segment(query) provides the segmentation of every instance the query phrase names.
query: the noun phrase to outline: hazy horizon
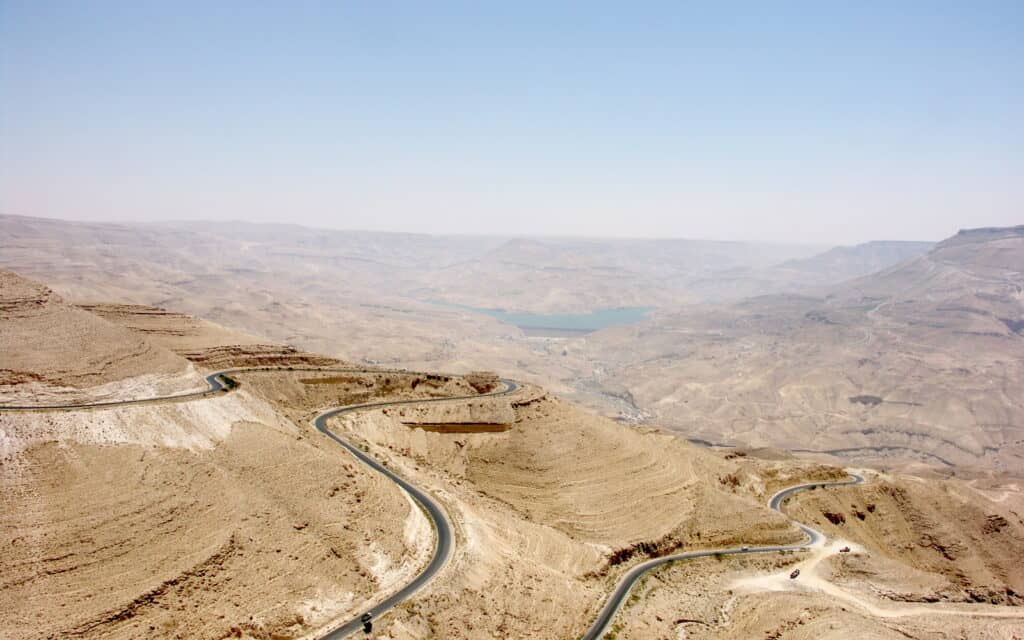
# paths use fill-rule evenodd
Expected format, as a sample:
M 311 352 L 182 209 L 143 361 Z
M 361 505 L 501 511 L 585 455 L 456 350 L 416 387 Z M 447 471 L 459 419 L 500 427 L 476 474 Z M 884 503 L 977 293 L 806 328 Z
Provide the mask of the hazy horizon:
M 742 6 L 689 8 L 659 2 L 639 8 L 597 4 L 555 7 L 530 3 L 509 7 L 388 5 L 359 7 L 262 7 L 185 3 L 164 7 L 99 4 L 6 3 L 0 11 L 0 210 L 16 215 L 108 222 L 231 219 L 337 229 L 488 236 L 678 238 L 830 246 L 877 240 L 937 241 L 963 228 L 1014 225 L 1024 196 L 1023 95 L 1016 66 L 1023 53 L 1024 8 L 1008 1 L 943 7 L 909 1 L 896 7 Z
M 824 243 L 777 240 L 736 240 L 713 237 L 685 236 L 618 236 L 578 234 L 574 235 L 534 233 L 477 233 L 461 232 L 380 230 L 367 228 L 332 226 L 328 224 L 310 224 L 299 222 L 232 219 L 193 218 L 140 220 L 135 219 L 73 218 L 29 215 L 0 211 L 0 216 L 64 222 L 103 225 L 145 225 L 175 227 L 183 225 L 236 224 L 272 227 L 289 227 L 316 231 L 427 236 L 431 237 L 478 238 L 511 240 L 570 241 L 603 242 L 656 241 L 683 241 L 744 244 L 752 245 L 805 247 L 811 249 L 827 250 L 834 247 L 853 246 L 874 242 L 893 243 L 936 243 L 953 235 L 935 238 L 901 239 L 879 237 L 856 243 Z M 956 231 L 975 229 L 979 227 L 964 227 Z M 1012 224 L 1005 226 L 1019 226 Z
M 1024 628 L 1024 79 L 1024 2 L 606 2 L 194 2 L 0 0 L 0 575 L 0 639 L 407 638 L 582 640 L 701 638 L 1017 639 Z

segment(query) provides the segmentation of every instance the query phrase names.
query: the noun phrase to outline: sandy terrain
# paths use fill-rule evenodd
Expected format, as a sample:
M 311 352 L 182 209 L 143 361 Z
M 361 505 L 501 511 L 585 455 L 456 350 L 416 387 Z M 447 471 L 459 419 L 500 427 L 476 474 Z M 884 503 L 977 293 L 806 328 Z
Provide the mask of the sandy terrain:
M 3 488 L 5 553 L 3 557 L 2 625 L 8 638 L 85 637 L 227 637 L 236 626 L 256 638 L 317 627 L 382 590 L 392 589 L 424 559 L 430 545 L 429 524 L 424 532 L 421 514 L 395 489 L 329 450 L 324 452 L 289 434 L 251 423 L 237 426 L 216 450 L 200 453 L 129 446 L 110 447 L 41 445 L 22 456 L 16 475 L 6 467 Z M 392 514 L 388 519 L 365 519 L 366 511 Z
M 149 341 L 184 357 L 207 372 L 238 367 L 284 366 L 328 367 L 344 365 L 342 360 L 303 351 L 289 345 L 270 343 L 264 338 L 233 329 L 196 317 L 151 306 L 107 303 L 81 303 L 79 307 L 139 335 Z
M 836 575 L 841 574 L 849 557 L 855 563 L 868 553 L 862 546 L 841 539 L 837 539 L 801 555 L 809 556 L 777 572 L 738 578 L 728 585 L 730 589 L 739 593 L 755 593 L 786 591 L 808 591 L 824 593 L 837 601 L 844 602 L 864 611 L 872 617 L 887 619 L 926 616 L 936 616 L 1014 619 L 1024 621 L 1024 609 L 995 606 L 950 606 L 943 604 L 897 604 L 875 596 L 856 592 L 838 585 L 834 582 Z M 796 579 L 791 577 L 793 569 L 801 572 Z
M 83 637 L 229 637 L 236 628 L 255 638 L 290 637 L 332 622 L 338 615 L 397 587 L 426 560 L 433 539 L 424 517 L 395 486 L 357 464 L 305 425 L 295 425 L 243 390 L 230 395 L 190 403 L 62 413 L 48 424 L 45 440 L 3 457 L 2 502 L 3 547 L 0 626 L 10 638 Z M 367 513 L 389 514 L 387 518 L 366 518 Z
M 0 261 L 46 280 L 73 300 L 115 300 L 187 312 L 306 350 L 349 361 L 455 372 L 484 368 L 529 381 L 611 416 L 673 428 L 693 438 L 781 448 L 803 448 L 838 456 L 836 461 L 910 469 L 920 465 L 1008 471 L 1022 467 L 1024 448 L 1017 432 L 1023 410 L 1012 391 L 1024 383 L 1020 335 L 1023 256 L 1019 230 L 974 230 L 947 240 L 922 257 L 926 243 L 876 243 L 824 252 L 696 241 L 637 242 L 477 239 L 319 231 L 297 227 L 213 223 L 172 227 L 107 225 L 0 216 L 7 241 L 0 244 Z M 570 338 L 538 338 L 477 312 L 431 304 L 431 300 L 541 312 L 586 310 L 636 304 L 660 306 L 647 322 Z M 761 296 L 719 307 L 693 304 L 696 299 L 720 300 L 789 290 L 802 294 Z M 840 284 L 835 282 L 878 268 L 882 272 Z
M 1024 569 L 1018 560 L 1024 553 L 1024 522 L 1017 511 L 1003 503 L 985 499 L 959 481 L 924 481 L 913 477 L 883 476 L 876 481 L 862 486 L 837 488 L 807 493 L 787 506 L 790 513 L 833 537 L 849 540 L 872 551 L 868 558 L 854 557 L 836 568 L 845 579 L 853 583 L 866 582 L 871 590 L 891 600 L 910 601 L 984 602 L 1024 605 Z
M 619 638 L 846 638 L 855 628 L 858 638 L 1019 638 L 1024 620 L 1020 599 L 1022 524 L 1018 516 L 1013 524 L 1000 518 L 998 502 L 970 498 L 973 490 L 956 480 L 935 485 L 906 476 L 870 477 L 868 484 L 803 492 L 787 502 L 786 512 L 830 534 L 828 544 L 810 551 L 761 557 L 746 556 L 676 563 L 651 573 L 635 588 L 608 637 Z M 801 570 L 796 580 L 790 577 L 794 568 Z
M 180 354 L 199 351 L 231 345 L 243 346 L 250 350 L 256 345 L 266 342 L 266 339 L 222 326 L 202 319 L 156 307 L 138 305 L 96 302 L 76 304 L 82 309 L 142 336 L 154 343 Z
M 673 564 L 652 573 L 635 590 L 618 618 L 618 623 L 606 637 L 618 639 L 676 639 L 791 638 L 803 640 L 860 638 L 877 639 L 927 638 L 931 640 L 968 638 L 1010 640 L 1020 637 L 1021 612 L 977 605 L 965 607 L 976 613 L 993 613 L 997 616 L 961 615 L 952 606 L 940 605 L 951 612 L 946 614 L 934 610 L 936 605 L 918 605 L 925 613 L 901 611 L 905 605 L 869 604 L 875 602 L 869 594 L 850 595 L 846 590 L 839 594 L 818 589 L 825 582 L 809 581 L 805 553 L 770 557 L 751 556 L 719 560 L 709 559 Z M 882 607 L 892 613 L 907 613 L 912 615 L 876 615 L 871 609 Z M 792 581 L 788 575 L 796 567 L 804 567 L 799 577 Z
M 142 632 L 159 637 L 300 637 L 364 608 L 409 578 L 430 552 L 430 527 L 403 494 L 347 459 L 319 435 L 303 429 L 302 418 L 334 403 L 385 396 L 405 398 L 466 392 L 464 380 L 443 377 L 295 372 L 239 374 L 243 387 L 230 395 L 189 403 L 58 414 L 40 443 L 30 443 L 3 459 L 4 544 L 17 551 L 4 558 L 4 628 L 19 629 L 18 637 L 133 637 Z M 410 427 L 400 413 L 379 411 L 337 420 L 336 428 L 444 501 L 458 533 L 452 562 L 422 595 L 377 623 L 385 637 L 489 637 L 569 637 L 581 633 L 619 576 L 636 561 L 680 548 L 795 541 L 801 536 L 783 518 L 763 508 L 764 498 L 782 485 L 842 475 L 838 469 L 699 448 L 654 430 L 624 427 L 547 396 L 542 389 L 527 387 L 491 410 L 513 412 L 512 429 L 498 434 L 432 433 Z M 935 625 L 889 621 L 862 604 L 886 595 L 854 593 L 844 605 L 809 598 L 764 602 L 765 583 L 758 594 L 726 605 L 704 595 L 701 606 L 748 607 L 755 613 L 716 621 L 720 637 L 736 637 L 731 620 L 744 620 L 742 629 L 786 630 L 804 620 L 812 635 L 856 625 L 886 637 L 889 629 L 934 629 Z M 617 632 L 629 637 L 663 637 L 664 602 L 640 589 L 631 606 L 651 607 L 652 615 L 625 615 Z M 925 570 L 886 577 L 875 564 L 869 574 L 876 583 L 920 590 Z M 983 581 L 1001 566 L 982 563 L 962 576 L 965 592 L 992 594 Z M 675 615 L 693 581 L 670 575 L 663 586 Z M 844 589 L 861 589 L 864 569 L 824 576 Z M 967 510 L 963 515 L 981 531 L 1001 523 Z M 899 509 L 925 508 L 927 495 L 913 493 Z M 190 425 L 198 433 L 154 441 L 142 436 L 186 432 Z M 702 592 L 721 593 L 728 581 L 702 582 Z M 871 543 L 890 546 L 900 559 L 906 552 L 885 535 Z M 474 408 L 445 417 L 478 421 Z M 997 634 L 1006 621 L 990 619 L 983 628 Z M 879 516 L 891 506 L 874 496 L 875 512 Z M 822 490 L 809 495 L 812 502 L 833 495 Z M 968 496 L 981 491 L 953 482 Z
M 205 387 L 205 383 L 188 361 L 95 315 L 67 304 L 49 288 L 8 271 L 0 271 L 0 350 L 4 355 L 0 371 L 0 403 L 14 404 L 25 401 L 59 403 L 85 398 L 94 400 L 127 397 L 121 393 L 168 393 Z M 132 383 L 122 390 L 121 382 L 132 377 Z
M 395 485 L 355 461 L 304 422 L 294 422 L 272 404 L 244 386 L 232 393 L 193 401 L 74 411 L 0 413 L 0 576 L 0 628 L 5 638 L 110 637 L 225 638 L 229 637 L 282 638 L 309 634 L 399 588 L 427 561 L 434 539 L 428 520 Z M 336 360 L 312 356 L 281 345 L 248 344 L 241 334 L 180 315 L 139 308 L 89 307 L 124 327 L 62 303 L 44 289 L 10 277 L 4 289 L 5 315 L 4 335 L 24 334 L 26 339 L 4 343 L 12 362 L 29 363 L 47 381 L 79 371 L 86 381 L 108 377 L 107 387 L 124 386 L 119 392 L 141 398 L 165 388 L 168 375 L 146 372 L 145 364 L 119 354 L 125 345 L 142 345 L 156 371 L 165 360 L 194 372 L 194 366 L 171 351 L 187 353 L 204 366 L 339 364 Z M 88 335 L 82 354 L 39 348 L 31 326 Z M 107 367 L 95 371 L 93 358 L 82 363 L 74 357 L 101 351 Z M 27 304 L 44 310 L 30 317 L 22 310 Z
M 509 431 L 483 434 L 433 433 L 413 428 L 379 412 L 336 422 L 339 430 L 443 500 L 453 518 L 458 539 L 451 565 L 420 597 L 378 623 L 385 637 L 430 637 L 432 633 L 455 638 L 506 637 L 563 638 L 581 634 L 618 578 L 633 563 L 683 546 L 715 546 L 744 540 L 768 543 L 799 540 L 801 535 L 783 518 L 763 507 L 763 501 L 722 482 L 707 482 L 708 478 L 726 477 L 738 469 L 736 461 L 683 442 L 674 436 L 624 427 L 537 392 L 510 398 L 518 419 Z
M 990 469 L 1012 473 L 1024 467 L 1024 407 L 1017 389 L 1024 388 L 1024 343 L 1017 324 L 1024 314 L 1024 227 L 999 232 L 969 231 L 940 244 L 928 255 L 814 296 L 767 296 L 730 306 L 661 316 L 646 323 L 602 331 L 567 349 L 567 360 L 577 359 L 579 371 L 593 370 L 588 383 L 641 409 L 646 419 L 710 441 L 829 452 L 846 460 L 904 467 L 921 461 L 936 467 Z
M 240 421 L 275 422 L 276 413 L 263 403 L 254 402 L 244 391 L 236 393 L 211 397 L 202 402 L 172 402 L 147 404 L 145 411 L 129 405 L 98 410 L 39 412 L 0 412 L 0 444 L 3 454 L 12 455 L 38 444 L 64 440 L 95 445 L 120 444 L 183 448 L 198 450 L 213 448 L 229 434 L 232 423 Z
M 150 229 L 140 250 L 138 228 L 85 225 L 66 262 L 48 261 L 68 236 L 37 234 L 28 223 L 2 255 L 55 274 L 63 292 L 79 300 L 113 299 L 153 306 L 96 303 L 70 307 L 45 288 L 5 274 L 3 343 L 19 376 L 6 390 L 37 398 L 36 385 L 99 397 L 202 386 L 199 372 L 239 366 L 338 366 L 367 359 L 445 371 L 491 370 L 552 384 L 526 384 L 515 396 L 380 410 L 336 418 L 332 428 L 438 498 L 452 518 L 457 540 L 450 564 L 417 597 L 377 623 L 382 638 L 575 637 L 587 627 L 613 585 L 631 565 L 678 549 L 793 542 L 803 537 L 786 518 L 765 508 L 767 496 L 787 485 L 845 475 L 839 466 L 793 458 L 786 447 L 827 451 L 834 462 L 854 459 L 914 470 L 927 480 L 894 473 L 875 476 L 863 487 L 808 492 L 789 504 L 790 512 L 857 551 L 703 562 L 669 566 L 643 582 L 615 629 L 617 637 L 850 637 L 1014 637 L 1018 618 L 966 618 L 960 611 L 1016 614 L 1024 584 L 1017 558 L 1024 557 L 1024 500 L 1012 473 L 1024 458 L 1020 433 L 1020 336 L 1019 238 L 985 231 L 948 241 L 926 256 L 824 295 L 766 297 L 729 306 L 655 315 L 649 322 L 570 339 L 536 339 L 478 314 L 443 310 L 406 296 L 447 292 L 475 305 L 486 290 L 436 271 L 487 273 L 511 257 L 549 250 L 529 245 L 475 247 L 411 238 L 395 264 L 379 260 L 394 251 L 370 237 L 309 236 L 289 245 L 259 234 Z M 378 399 L 430 398 L 474 393 L 471 383 L 445 374 L 240 373 L 240 390 L 195 402 L 58 413 L 0 415 L 0 548 L 0 627 L 20 637 L 306 637 L 384 597 L 423 565 L 431 548 L 431 528 L 406 496 L 308 427 L 308 420 L 326 407 Z M 539 311 L 594 304 L 617 296 L 614 282 L 591 298 L 558 289 L 565 277 L 540 273 L 517 296 L 537 298 Z M 712 441 L 743 441 L 744 449 L 709 449 L 687 443 L 679 434 L 605 419 L 560 398 L 565 394 L 608 412 Z M 800 561 L 807 578 L 796 587 L 784 577 Z M 207 314 L 223 327 L 163 308 Z M 479 434 L 448 427 L 501 426 Z

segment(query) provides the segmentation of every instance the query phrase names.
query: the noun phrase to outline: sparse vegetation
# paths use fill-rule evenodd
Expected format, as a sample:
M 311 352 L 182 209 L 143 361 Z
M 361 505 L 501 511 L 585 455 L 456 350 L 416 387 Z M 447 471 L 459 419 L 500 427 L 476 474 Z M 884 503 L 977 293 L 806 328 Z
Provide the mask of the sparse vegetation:
M 824 511 L 823 514 L 828 521 L 835 525 L 844 524 L 846 521 L 844 514 L 838 512 Z
M 719 477 L 719 483 L 728 487 L 734 490 L 741 485 L 741 481 L 739 475 L 735 472 L 731 472 Z

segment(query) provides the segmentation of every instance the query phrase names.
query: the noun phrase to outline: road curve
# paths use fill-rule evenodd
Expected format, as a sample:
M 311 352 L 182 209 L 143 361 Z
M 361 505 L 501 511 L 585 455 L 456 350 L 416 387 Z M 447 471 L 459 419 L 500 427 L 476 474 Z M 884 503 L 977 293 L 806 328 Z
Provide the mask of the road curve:
M 715 549 L 688 552 L 656 558 L 637 565 L 627 572 L 611 594 L 592 625 L 583 636 L 583 640 L 599 640 L 604 635 L 628 594 L 639 578 L 652 569 L 674 562 L 712 556 L 737 555 L 789 551 L 804 549 L 817 545 L 826 538 L 823 534 L 804 524 L 793 521 L 809 537 L 804 543 L 794 545 Z M 850 485 L 864 482 L 864 477 L 852 473 L 850 479 L 845 481 L 807 483 L 787 488 L 775 494 L 769 501 L 768 506 L 773 509 L 782 513 L 781 507 L 786 498 L 800 491 L 817 487 Z
M 334 408 L 317 415 L 311 423 L 316 429 L 342 446 L 363 463 L 392 480 L 411 496 L 429 517 L 437 534 L 435 549 L 430 563 L 409 584 L 368 610 L 375 620 L 412 596 L 433 578 L 447 561 L 452 549 L 451 527 L 442 507 L 428 495 L 372 458 L 367 454 L 328 429 L 327 424 L 330 419 L 342 414 L 399 405 L 465 400 L 510 394 L 518 389 L 518 383 L 503 378 L 504 389 L 486 394 L 365 403 Z M 674 562 L 718 555 L 735 555 L 789 551 L 810 548 L 824 540 L 824 535 L 807 525 L 793 521 L 809 538 L 798 545 L 716 549 L 681 553 L 653 559 L 633 567 L 623 578 L 609 597 L 594 623 L 584 635 L 582 640 L 600 640 L 635 583 L 642 575 L 655 568 Z M 418 372 L 399 370 L 349 368 L 256 367 L 224 370 L 208 374 L 205 379 L 210 388 L 200 391 L 140 399 L 57 405 L 0 405 L 0 411 L 38 411 L 99 408 L 169 401 L 184 401 L 232 391 L 238 384 L 229 376 L 241 373 L 276 371 L 295 371 L 333 373 L 385 373 L 414 374 Z M 790 496 L 800 491 L 818 487 L 858 484 L 864 481 L 863 477 L 853 474 L 847 481 L 807 483 L 787 488 L 775 494 L 769 501 L 769 507 L 781 513 L 782 503 Z M 366 612 L 359 612 L 348 621 L 324 635 L 320 640 L 339 640 L 362 628 L 361 616 Z
M 442 507 L 428 495 L 372 458 L 361 450 L 329 430 L 327 424 L 330 419 L 343 414 L 363 410 L 398 405 L 473 399 L 484 397 L 506 395 L 518 390 L 518 384 L 510 380 L 502 379 L 505 389 L 485 394 L 440 398 L 403 400 L 399 401 L 370 403 L 334 408 L 320 414 L 312 421 L 315 428 L 341 445 L 362 462 L 392 480 L 410 495 L 423 509 L 429 517 L 436 532 L 436 544 L 432 560 L 411 582 L 369 610 L 375 620 L 412 596 L 423 586 L 431 580 L 447 561 L 452 549 L 452 537 L 450 525 Z M 321 637 L 324 640 L 339 640 L 362 628 L 361 616 L 365 612 L 359 612 L 350 620 Z
M 250 367 L 229 369 L 214 372 L 204 376 L 209 388 L 204 390 L 144 398 L 80 403 L 33 405 L 0 405 L 0 411 L 36 411 L 75 410 L 113 407 L 162 402 L 188 401 L 231 391 L 238 385 L 229 377 L 234 374 L 256 372 L 274 372 L 375 373 L 388 373 L 414 375 L 429 375 L 424 373 L 400 369 L 384 369 L 349 367 L 345 368 L 325 368 L 281 366 L 279 367 Z M 462 377 L 457 374 L 439 374 L 451 377 Z M 444 398 L 438 400 L 455 399 L 460 398 Z
M 0 405 L 0 411 L 37 411 L 70 410 L 104 408 L 161 402 L 169 402 L 191 400 L 230 391 L 234 388 L 234 382 L 225 377 L 231 373 L 246 371 L 241 369 L 214 372 L 204 377 L 209 387 L 205 390 L 145 398 L 84 403 L 53 404 L 43 405 Z
M 435 550 L 429 564 L 409 584 L 368 610 L 375 620 L 412 596 L 433 578 L 448 560 L 452 549 L 451 527 L 442 507 L 432 498 L 358 448 L 331 431 L 327 425 L 330 419 L 343 414 L 392 406 L 466 400 L 506 395 L 518 391 L 519 385 L 512 380 L 502 379 L 504 389 L 484 394 L 374 402 L 332 408 L 317 415 L 311 422 L 316 429 L 343 447 L 360 461 L 390 479 L 410 495 L 429 517 L 436 534 Z M 293 371 L 335 373 L 388 373 L 417 374 L 413 371 L 351 368 L 339 369 L 280 367 L 257 367 L 217 371 L 206 376 L 209 389 L 201 391 L 140 399 L 76 404 L 17 406 L 0 406 L 0 411 L 37 411 L 102 408 L 165 401 L 179 401 L 195 399 L 210 395 L 229 392 L 238 386 L 230 376 L 234 374 L 273 371 Z M 348 621 L 322 636 L 321 640 L 339 640 L 362 628 L 361 616 L 366 612 L 361 610 Z

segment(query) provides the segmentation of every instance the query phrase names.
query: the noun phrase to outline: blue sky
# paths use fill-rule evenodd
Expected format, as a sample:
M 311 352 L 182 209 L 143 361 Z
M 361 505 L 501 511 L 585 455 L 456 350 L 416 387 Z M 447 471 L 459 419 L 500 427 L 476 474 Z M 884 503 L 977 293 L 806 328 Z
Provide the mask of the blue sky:
M 879 239 L 939 239 L 963 227 L 1021 223 L 1024 198 L 1024 2 L 588 3 L 204 3 L 0 2 L 0 212 L 74 219 L 145 220 L 224 218 L 294 222 L 315 226 L 425 232 L 664 237 L 839 243 Z

